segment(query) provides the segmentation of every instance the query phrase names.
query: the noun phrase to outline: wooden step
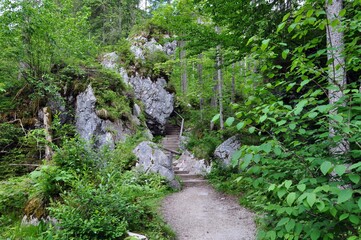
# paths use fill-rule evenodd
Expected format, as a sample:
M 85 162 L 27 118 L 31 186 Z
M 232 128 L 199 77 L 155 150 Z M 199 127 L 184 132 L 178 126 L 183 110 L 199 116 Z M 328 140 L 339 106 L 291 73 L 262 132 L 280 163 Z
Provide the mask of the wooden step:
M 176 175 L 181 174 L 189 174 L 189 171 L 179 170 L 175 170 L 174 172 Z
M 207 181 L 203 179 L 189 179 L 191 180 L 186 180 L 182 181 L 183 187 L 194 187 L 203 186 L 207 184 Z
M 178 171 L 179 169 L 179 167 L 173 167 L 173 171 Z

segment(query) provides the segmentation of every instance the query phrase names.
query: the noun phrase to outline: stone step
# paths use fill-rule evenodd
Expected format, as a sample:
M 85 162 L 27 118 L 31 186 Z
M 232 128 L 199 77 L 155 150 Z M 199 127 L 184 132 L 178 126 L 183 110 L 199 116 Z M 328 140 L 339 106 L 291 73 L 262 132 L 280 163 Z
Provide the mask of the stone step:
M 181 178 L 184 182 L 184 180 L 189 180 L 193 179 L 195 180 L 202 179 L 202 176 L 194 174 L 177 174 L 177 176 Z
M 189 179 L 191 180 L 186 180 L 182 181 L 183 187 L 192 187 L 203 186 L 207 184 L 207 180 L 201 179 Z
M 178 171 L 179 169 L 179 167 L 173 167 L 173 171 Z
M 180 170 L 176 170 L 174 172 L 176 175 L 181 174 L 187 174 L 190 172 L 188 171 Z

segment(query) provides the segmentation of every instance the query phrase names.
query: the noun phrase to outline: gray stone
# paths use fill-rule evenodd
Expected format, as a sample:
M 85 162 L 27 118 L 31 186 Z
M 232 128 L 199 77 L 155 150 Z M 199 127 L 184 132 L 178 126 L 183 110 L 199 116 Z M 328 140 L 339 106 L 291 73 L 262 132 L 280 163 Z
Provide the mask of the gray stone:
M 139 117 L 141 114 L 141 109 L 139 105 L 138 104 L 134 104 L 133 109 L 133 115 L 137 117 Z
M 164 52 L 168 55 L 173 55 L 175 53 L 177 45 L 177 41 L 173 40 L 175 41 L 165 43 L 163 47 L 163 52 Z
M 76 127 L 77 131 L 81 137 L 87 141 L 94 140 L 95 147 L 99 148 L 107 144 L 110 148 L 114 148 L 116 142 L 125 140 L 127 134 L 131 134 L 131 131 L 125 127 L 122 121 L 118 120 L 114 122 L 107 120 L 102 119 L 97 116 L 95 106 L 96 102 L 96 98 L 93 91 L 92 87 L 89 85 L 85 91 L 77 96 L 76 103 Z
M 220 145 L 217 147 L 214 153 L 214 156 L 225 166 L 230 166 L 233 154 L 240 148 L 241 144 L 240 140 L 238 135 L 237 135 L 230 138 L 225 141 Z
M 172 167 L 172 162 L 170 158 L 161 150 L 153 143 L 149 141 L 144 141 L 139 144 L 133 151 L 137 158 L 137 163 L 136 167 L 142 171 L 146 172 L 158 173 L 167 179 L 172 185 L 176 184 L 175 176 Z
M 103 67 L 107 68 L 108 69 L 116 69 L 118 68 L 118 64 L 119 56 L 114 52 L 110 52 L 112 53 L 107 53 L 103 55 L 103 59 L 101 63 Z
M 133 238 L 131 239 L 142 240 L 148 240 L 148 238 L 146 236 L 139 234 L 131 232 L 128 231 L 127 233 L 129 237 Z
M 180 157 L 176 162 L 176 167 L 179 167 L 179 169 L 185 171 L 189 171 L 189 174 L 203 175 L 204 176 L 211 172 L 211 165 L 207 164 L 205 160 L 203 159 L 200 160 L 195 158 L 190 152 L 186 151 L 184 151 Z
M 173 94 L 168 93 L 164 88 L 166 82 L 163 78 L 159 78 L 156 82 L 152 82 L 150 78 L 145 78 L 136 76 L 130 78 L 129 81 L 133 88 L 135 92 L 135 96 L 142 101 L 145 107 L 145 112 L 147 120 L 147 124 L 153 134 L 161 134 L 164 132 L 165 126 L 167 119 L 173 111 L 174 98 Z

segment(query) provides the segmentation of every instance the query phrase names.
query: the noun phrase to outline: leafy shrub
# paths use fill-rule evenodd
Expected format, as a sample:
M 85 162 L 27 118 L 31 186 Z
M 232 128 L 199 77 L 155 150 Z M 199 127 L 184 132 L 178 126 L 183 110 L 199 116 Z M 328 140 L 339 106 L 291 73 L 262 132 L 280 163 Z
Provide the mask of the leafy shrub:
M 70 187 L 71 181 L 74 177 L 72 174 L 62 169 L 58 166 L 48 165 L 44 165 L 38 170 L 33 171 L 30 175 L 31 178 L 35 184 L 34 185 L 37 194 L 44 198 L 45 202 L 48 202 L 51 198 L 58 197 L 60 193 L 64 191 Z
M 141 230 L 145 231 L 149 228 L 151 220 L 157 218 L 148 199 L 153 199 L 162 195 L 164 191 L 164 178 L 161 183 L 158 176 L 147 175 L 146 177 L 142 174 L 134 172 L 128 172 L 124 175 L 119 175 L 119 173 L 109 174 L 100 177 L 95 181 L 89 181 L 90 175 L 76 182 L 72 191 L 64 194 L 62 202 L 54 203 L 50 209 L 51 215 L 59 220 L 60 230 L 54 230 L 56 234 L 62 238 L 89 239 L 117 239 L 124 236 L 127 230 Z M 145 177 L 149 182 L 144 181 Z
M 200 135 L 191 135 L 191 136 L 187 144 L 187 148 L 191 150 L 194 154 L 197 157 L 203 159 L 210 159 L 213 155 L 214 151 L 222 142 L 221 138 L 219 133 L 211 131 L 207 132 L 207 130 Z
M 9 179 L 5 181 L 0 181 L 0 216 L 10 213 L 17 213 L 21 212 L 30 194 L 32 182 L 28 177 L 15 177 Z
M 92 170 L 95 166 L 100 165 L 101 160 L 99 155 L 91 148 L 90 144 L 88 144 L 83 140 L 79 138 L 75 137 L 75 138 L 68 139 L 64 141 L 62 148 L 56 149 L 55 153 L 53 157 L 53 161 L 60 167 L 63 169 L 70 170 L 80 173 L 87 170 Z

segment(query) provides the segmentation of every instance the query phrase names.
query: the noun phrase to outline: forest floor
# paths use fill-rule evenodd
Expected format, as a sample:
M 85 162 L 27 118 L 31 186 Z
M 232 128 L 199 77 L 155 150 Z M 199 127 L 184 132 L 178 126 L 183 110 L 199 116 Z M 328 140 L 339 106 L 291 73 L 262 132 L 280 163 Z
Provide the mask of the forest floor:
M 178 240 L 252 240 L 256 238 L 256 229 L 254 221 L 255 215 L 251 212 L 239 205 L 236 198 L 217 192 L 209 185 L 193 187 L 186 188 L 165 198 L 162 203 L 162 213 L 166 221 L 176 233 Z

